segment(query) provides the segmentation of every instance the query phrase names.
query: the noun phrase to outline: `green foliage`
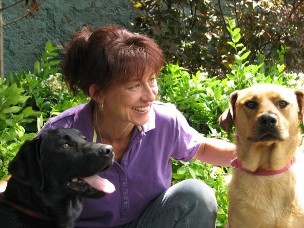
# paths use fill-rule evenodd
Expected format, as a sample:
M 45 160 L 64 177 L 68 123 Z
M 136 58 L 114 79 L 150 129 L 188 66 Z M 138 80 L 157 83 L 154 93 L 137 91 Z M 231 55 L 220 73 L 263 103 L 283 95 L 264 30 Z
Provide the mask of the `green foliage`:
M 290 81 L 294 78 L 299 76 L 299 74 L 291 73 L 287 73 L 285 69 L 284 61 L 272 61 L 266 69 L 263 55 L 260 54 L 259 62 L 255 64 L 251 64 L 249 60 L 251 52 L 240 42 L 242 37 L 240 29 L 236 27 L 234 20 L 227 20 L 228 27 L 227 28 L 231 35 L 232 39 L 229 44 L 234 50 L 234 63 L 229 65 L 230 72 L 226 74 L 225 78 L 213 77 L 205 73 L 199 71 L 192 75 L 188 70 L 176 64 L 167 64 L 159 76 L 159 81 L 160 99 L 164 101 L 171 102 L 177 105 L 178 109 L 184 113 L 190 124 L 198 130 L 206 135 L 221 136 L 217 122 L 217 118 L 228 106 L 229 95 L 235 90 L 242 89 L 258 83 L 273 83 L 285 85 L 291 85 Z M 281 59 L 284 53 L 284 49 L 278 50 L 278 55 Z
M 63 48 L 59 46 L 55 46 L 51 43 L 47 41 L 41 60 L 35 62 L 34 69 L 34 73 L 22 71 L 9 75 L 8 79 L 0 78 L 0 179 L 4 178 L 7 174 L 7 166 L 9 162 L 16 154 L 20 146 L 25 140 L 33 138 L 37 132 L 43 125 L 46 120 L 62 111 L 87 100 L 83 95 L 75 96 L 69 93 L 67 88 L 62 79 L 60 72 L 60 68 L 59 51 Z
M 15 155 L 21 142 L 29 138 L 33 137 L 33 134 L 25 134 L 24 124 L 34 121 L 39 114 L 39 112 L 35 112 L 31 107 L 25 107 L 25 103 L 29 97 L 25 95 L 24 89 L 18 88 L 16 84 L 8 84 L 6 78 L 0 77 L 0 140 L 0 179 L 8 175 L 7 171 L 7 167 L 8 163 Z
M 224 17 L 235 18 L 238 27 L 243 31 L 242 43 L 246 44 L 251 53 L 250 57 L 251 61 L 256 61 L 260 53 L 263 53 L 266 62 L 272 61 L 277 57 L 276 52 L 282 44 L 291 47 L 286 52 L 286 65 L 288 69 L 293 70 L 303 71 L 304 67 L 304 56 L 303 39 L 304 27 L 303 16 L 304 6 L 303 1 L 295 0 L 289 0 L 285 1 L 277 0 L 268 1 L 264 0 L 259 1 L 251 0 L 242 1 L 226 0 L 219 1 L 217 0 L 193 0 L 189 1 L 175 0 L 132 0 L 133 6 L 138 10 L 132 21 L 135 29 L 156 39 L 163 49 L 169 62 L 174 63 L 179 63 L 179 65 L 188 69 L 192 73 L 199 69 L 207 72 L 211 75 L 217 75 L 224 77 L 229 70 L 228 65 L 233 62 L 233 54 L 230 47 L 226 42 L 231 41 L 230 33 L 227 29 L 227 23 Z
M 203 180 L 207 184 L 214 189 L 217 200 L 219 205 L 218 216 L 216 227 L 224 227 L 225 222 L 226 224 L 228 206 L 227 197 L 227 187 L 225 183 L 225 178 L 227 175 L 227 170 L 221 167 L 218 167 L 203 163 L 197 160 L 192 160 L 188 162 L 178 162 L 173 160 L 173 184 L 183 180 L 192 178 L 197 179 Z
M 62 78 L 60 65 L 61 63 L 59 51 L 63 50 L 61 46 L 56 46 L 48 41 L 46 45 L 40 61 L 37 60 L 34 65 L 34 73 L 22 71 L 14 75 L 10 74 L 10 83 L 16 83 L 20 87 L 24 89 L 29 97 L 26 104 L 35 110 L 40 111 L 42 115 L 39 120 L 38 130 L 42 127 L 43 123 L 51 117 L 70 107 L 71 107 L 86 99 L 83 95 L 73 96 L 69 91 Z M 31 123 L 33 124 L 26 127 L 30 131 L 36 131 L 36 123 Z

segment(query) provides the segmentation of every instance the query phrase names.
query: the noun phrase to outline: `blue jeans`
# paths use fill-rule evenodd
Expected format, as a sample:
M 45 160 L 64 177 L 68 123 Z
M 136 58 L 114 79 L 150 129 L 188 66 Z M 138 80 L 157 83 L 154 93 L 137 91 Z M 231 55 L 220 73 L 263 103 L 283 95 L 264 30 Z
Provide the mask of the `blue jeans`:
M 174 185 L 150 203 L 143 213 L 134 221 L 124 226 L 124 228 L 198 228 L 214 228 L 218 209 L 214 191 L 202 181 L 193 179 L 185 180 Z

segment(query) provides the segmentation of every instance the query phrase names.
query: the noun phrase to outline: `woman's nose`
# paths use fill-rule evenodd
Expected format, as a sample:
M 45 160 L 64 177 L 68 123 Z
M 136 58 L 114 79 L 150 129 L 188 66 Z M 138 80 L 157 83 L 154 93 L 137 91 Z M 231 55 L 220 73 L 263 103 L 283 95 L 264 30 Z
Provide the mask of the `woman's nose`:
M 152 102 L 154 101 L 156 96 L 158 92 L 158 87 L 156 86 L 150 87 L 152 86 L 146 85 L 143 92 L 142 98 L 146 101 Z

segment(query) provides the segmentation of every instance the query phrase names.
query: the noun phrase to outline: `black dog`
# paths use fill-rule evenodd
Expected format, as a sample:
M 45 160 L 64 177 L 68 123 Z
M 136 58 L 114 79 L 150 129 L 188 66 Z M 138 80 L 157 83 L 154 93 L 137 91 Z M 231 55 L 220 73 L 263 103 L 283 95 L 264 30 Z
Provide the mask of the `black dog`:
M 94 174 L 104 170 L 113 164 L 113 151 L 110 145 L 91 143 L 86 141 L 80 132 L 74 129 L 55 129 L 47 132 L 30 141 L 26 141 L 22 146 L 16 156 L 9 165 L 9 170 L 11 176 L 6 189 L 0 198 L 0 228 L 31 227 L 41 227 L 45 228 L 50 227 L 61 227 L 68 228 L 74 226 L 74 222 L 77 218 L 82 210 L 81 197 L 97 198 L 102 196 L 115 190 L 114 186 L 108 181 Z

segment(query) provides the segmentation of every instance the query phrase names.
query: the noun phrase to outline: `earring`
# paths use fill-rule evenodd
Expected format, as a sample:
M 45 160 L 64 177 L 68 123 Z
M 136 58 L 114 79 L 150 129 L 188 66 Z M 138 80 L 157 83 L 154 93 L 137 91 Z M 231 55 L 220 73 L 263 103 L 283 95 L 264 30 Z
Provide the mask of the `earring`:
M 102 102 L 100 105 L 99 103 L 99 110 L 102 111 L 103 111 L 104 107 Z

